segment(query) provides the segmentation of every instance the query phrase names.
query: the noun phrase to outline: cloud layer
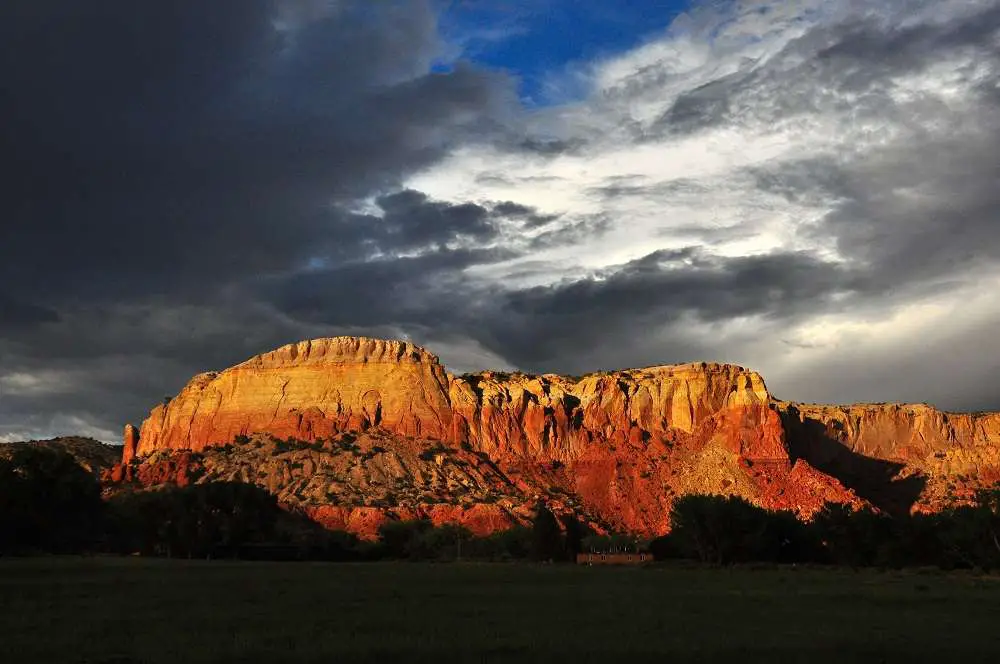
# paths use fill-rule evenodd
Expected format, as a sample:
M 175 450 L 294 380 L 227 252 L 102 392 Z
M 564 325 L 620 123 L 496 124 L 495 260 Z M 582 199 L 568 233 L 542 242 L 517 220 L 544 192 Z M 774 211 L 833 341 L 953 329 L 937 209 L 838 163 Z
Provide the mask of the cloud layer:
M 696 7 L 635 50 L 552 72 L 551 88 L 579 92 L 544 108 L 521 105 L 512 76 L 474 65 L 440 35 L 438 6 L 419 2 L 292 2 L 13 2 L 0 9 L 0 74 L 3 78 L 4 241 L 0 248 L 0 440 L 78 432 L 109 439 L 196 372 L 223 367 L 288 341 L 332 334 L 406 335 L 430 346 L 457 370 L 494 366 L 565 372 L 703 359 L 739 362 L 760 369 L 781 397 L 822 401 L 929 400 L 950 409 L 1000 408 L 995 376 L 1000 366 L 1000 232 L 1000 5 L 996 1 L 728 3 Z M 444 59 L 448 73 L 431 72 Z

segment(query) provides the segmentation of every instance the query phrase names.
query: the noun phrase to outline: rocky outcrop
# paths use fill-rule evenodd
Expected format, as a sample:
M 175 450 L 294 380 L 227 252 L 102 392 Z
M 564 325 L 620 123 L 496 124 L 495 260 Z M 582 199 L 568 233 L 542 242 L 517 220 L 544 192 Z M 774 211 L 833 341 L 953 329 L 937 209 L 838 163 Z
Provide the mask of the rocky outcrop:
M 129 464 L 131 460 L 135 458 L 139 439 L 139 431 L 131 424 L 126 424 L 124 428 L 123 437 L 123 443 L 122 464 Z
M 267 435 L 255 435 L 233 445 L 206 448 L 198 452 L 173 450 L 154 452 L 138 462 L 119 466 L 115 483 L 152 488 L 167 484 L 182 486 L 197 482 L 236 481 L 253 483 L 276 495 L 283 505 L 300 511 L 327 527 L 347 530 L 365 537 L 374 537 L 379 526 L 389 519 L 427 518 L 436 523 L 460 523 L 476 534 L 486 534 L 528 521 L 531 511 L 526 494 L 484 455 L 446 447 L 435 441 L 413 441 L 375 429 L 360 433 L 345 432 L 320 441 L 279 440 Z M 576 513 L 578 505 L 556 498 L 551 503 L 562 513 Z
M 20 449 L 39 448 L 61 451 L 69 454 L 84 469 L 97 477 L 108 471 L 117 464 L 121 453 L 120 448 L 90 438 L 70 436 L 43 440 L 37 440 L 0 444 L 0 457 L 8 458 Z
M 443 504 L 417 509 L 327 505 L 305 506 L 304 511 L 310 518 L 331 530 L 343 530 L 357 535 L 363 539 L 371 540 L 377 538 L 379 527 L 388 520 L 407 520 L 426 518 L 436 526 L 447 524 L 461 525 L 477 536 L 484 536 L 522 524 L 524 520 L 516 518 L 499 506 L 479 503 L 467 507 Z
M 969 498 L 975 489 L 1000 480 L 1000 413 L 946 413 L 925 404 L 868 404 L 837 406 L 781 402 L 776 404 L 783 417 L 792 456 L 805 459 L 818 468 L 837 476 L 863 496 L 890 511 L 913 509 L 931 511 L 945 504 Z
M 533 376 L 487 372 L 456 377 L 446 372 L 435 356 L 407 342 L 342 337 L 291 344 L 223 371 L 198 375 L 173 399 L 155 408 L 143 424 L 135 453 L 141 456 L 164 449 L 199 450 L 233 441 L 236 436 L 265 431 L 277 437 L 310 440 L 375 427 L 403 436 L 441 440 L 457 446 L 466 445 L 494 456 L 567 460 L 586 455 L 588 446 L 599 441 L 616 445 L 693 431 L 718 410 L 769 403 L 770 397 L 759 374 L 731 365 L 704 364 L 658 367 L 587 376 L 577 380 L 555 375 Z
M 974 459 L 980 458 L 988 465 L 995 465 L 1000 458 L 1000 413 L 946 413 L 925 404 L 870 404 L 843 406 L 814 405 L 781 402 L 780 409 L 808 427 L 822 426 L 822 435 L 829 437 L 855 454 L 919 466 L 922 470 L 956 473 L 976 473 L 982 468 Z
M 212 445 L 230 443 L 236 436 L 265 431 L 279 438 L 293 437 L 306 440 L 328 437 L 339 431 L 362 430 L 375 426 L 404 435 L 443 439 L 450 435 L 451 423 L 448 397 L 449 377 L 435 356 L 407 342 L 344 337 L 291 344 L 252 359 L 220 373 L 207 373 L 196 376 L 174 399 L 155 408 L 142 426 L 136 454 L 142 456 L 158 450 L 183 449 L 197 451 Z
M 115 476 L 124 481 L 239 479 L 257 482 L 325 524 L 369 535 L 382 519 L 417 515 L 463 523 L 478 532 L 521 521 L 536 500 L 543 500 L 600 528 L 656 535 L 667 530 L 672 499 L 687 492 L 737 494 L 765 507 L 794 510 L 807 517 L 828 501 L 873 504 L 884 509 L 909 509 L 923 500 L 930 506 L 956 487 L 940 477 L 988 475 L 998 464 L 1000 415 L 947 415 L 925 406 L 812 407 L 773 399 L 759 374 L 735 365 L 700 363 L 595 373 L 581 377 L 490 372 L 455 376 L 446 371 L 434 355 L 408 342 L 344 337 L 289 344 L 226 370 L 195 376 L 173 400 L 155 407 L 138 432 L 126 426 L 123 463 Z M 250 456 L 238 463 L 251 439 L 261 445 L 278 440 L 315 442 L 318 447 L 294 469 Z M 361 453 L 346 458 L 335 441 L 361 439 Z M 198 456 L 194 475 L 182 472 Z

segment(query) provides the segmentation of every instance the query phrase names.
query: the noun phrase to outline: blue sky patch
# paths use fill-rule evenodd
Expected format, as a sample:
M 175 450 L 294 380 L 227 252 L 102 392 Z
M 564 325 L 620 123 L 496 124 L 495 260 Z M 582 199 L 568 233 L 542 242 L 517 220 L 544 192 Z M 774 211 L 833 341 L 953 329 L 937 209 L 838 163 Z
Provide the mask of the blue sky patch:
M 461 50 L 462 56 L 482 65 L 505 69 L 521 79 L 521 95 L 528 104 L 541 105 L 560 102 L 546 86 L 546 80 L 574 63 L 584 62 L 626 51 L 642 43 L 651 36 L 664 30 L 676 16 L 691 4 L 686 0 L 541 0 L 528 3 L 494 0 L 479 2 L 473 1 L 448 3 L 441 14 L 441 30 L 446 40 Z M 438 71 L 448 71 L 449 63 L 441 62 L 434 67 Z

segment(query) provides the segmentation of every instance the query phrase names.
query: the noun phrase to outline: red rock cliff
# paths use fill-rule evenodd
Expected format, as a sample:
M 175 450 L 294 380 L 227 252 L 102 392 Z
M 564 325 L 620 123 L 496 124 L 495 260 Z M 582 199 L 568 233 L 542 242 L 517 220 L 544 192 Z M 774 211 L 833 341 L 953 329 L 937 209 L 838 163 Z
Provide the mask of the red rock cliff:
M 307 440 L 331 436 L 334 431 L 366 429 L 374 425 L 405 435 L 444 438 L 451 433 L 451 420 L 448 397 L 449 377 L 435 356 L 407 342 L 343 337 L 291 344 L 254 358 L 220 373 L 204 373 L 193 378 L 170 403 L 155 407 L 142 426 L 137 449 L 139 457 L 163 449 L 198 451 L 210 445 L 231 443 L 236 436 L 265 431 L 279 438 L 295 437 Z
M 441 440 L 457 445 L 465 444 L 493 455 L 570 460 L 586 453 L 588 445 L 600 441 L 619 443 L 694 431 L 704 421 L 722 410 L 768 404 L 771 398 L 759 374 L 731 365 L 703 364 L 656 367 L 588 376 L 576 381 L 556 375 L 533 376 L 486 373 L 456 377 L 446 372 L 434 355 L 407 342 L 342 337 L 293 343 L 221 372 L 197 375 L 174 399 L 155 408 L 143 424 L 135 451 L 139 457 L 161 449 L 192 450 L 229 443 L 238 435 L 259 432 L 308 440 L 330 436 L 333 432 L 377 427 L 400 435 Z
M 838 476 L 864 496 L 891 510 L 916 509 L 926 511 L 936 509 L 950 500 L 968 498 L 975 489 L 1000 480 L 1000 413 L 947 413 L 925 404 L 864 404 L 837 406 L 783 402 L 776 405 L 782 412 L 792 455 L 804 458 L 817 467 Z
M 948 478 L 960 472 L 987 476 L 1000 466 L 1000 415 L 948 415 L 924 406 L 812 407 L 773 400 L 760 375 L 739 366 L 701 363 L 596 373 L 580 378 L 486 372 L 455 377 L 446 371 L 435 356 L 408 342 L 344 337 L 289 344 L 226 370 L 198 375 L 173 399 L 153 410 L 137 436 L 127 428 L 124 464 L 153 465 L 152 457 L 171 451 L 198 453 L 232 443 L 237 437 L 258 434 L 312 441 L 363 431 L 391 444 L 393 482 L 422 482 L 433 476 L 446 477 L 440 457 L 430 464 L 419 453 L 429 442 L 484 455 L 497 471 L 489 481 L 457 475 L 436 496 L 451 505 L 478 490 L 485 501 L 499 490 L 509 499 L 508 509 L 490 505 L 516 522 L 520 499 L 525 505 L 541 497 L 564 496 L 566 505 L 611 528 L 656 534 L 669 528 L 669 508 L 674 496 L 693 492 L 736 493 L 762 506 L 793 509 L 808 516 L 828 500 L 861 504 L 863 498 L 881 507 L 907 510 L 922 499 L 930 506 L 954 488 Z M 397 509 L 382 499 L 378 510 L 364 497 L 381 490 L 371 467 L 343 467 L 349 491 L 342 484 L 332 485 L 307 509 L 329 521 L 353 522 L 352 510 L 364 510 L 364 523 L 372 524 L 371 514 Z M 294 478 L 286 469 L 281 482 L 268 475 L 269 488 L 281 493 Z M 129 476 L 158 477 L 151 468 Z M 453 513 L 443 506 L 434 514 Z

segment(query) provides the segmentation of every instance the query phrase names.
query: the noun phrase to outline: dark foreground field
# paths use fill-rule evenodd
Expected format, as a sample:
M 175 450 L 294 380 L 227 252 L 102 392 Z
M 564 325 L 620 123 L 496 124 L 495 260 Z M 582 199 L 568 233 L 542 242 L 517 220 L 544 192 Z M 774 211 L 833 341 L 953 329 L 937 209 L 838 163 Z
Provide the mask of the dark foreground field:
M 932 661 L 937 662 L 996 661 L 1000 654 L 1000 581 L 972 576 L 792 569 L 758 570 L 651 568 L 598 569 L 563 566 L 428 564 L 345 564 L 202 562 L 130 559 L 0 559 L 0 663 L 81 662 L 133 663 L 407 661 L 572 662 L 773 662 Z

